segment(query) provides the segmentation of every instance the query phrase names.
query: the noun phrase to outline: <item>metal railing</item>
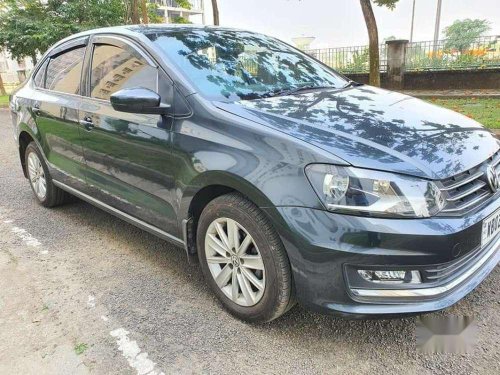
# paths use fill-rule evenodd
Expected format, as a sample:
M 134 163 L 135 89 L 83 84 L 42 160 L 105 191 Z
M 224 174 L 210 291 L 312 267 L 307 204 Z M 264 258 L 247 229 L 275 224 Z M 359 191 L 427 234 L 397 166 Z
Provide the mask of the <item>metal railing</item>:
M 325 64 L 343 73 L 361 73 L 369 71 L 369 51 L 368 46 L 356 46 L 354 47 L 348 47 L 306 50 L 305 52 L 319 60 Z M 387 68 L 387 60 L 386 45 L 382 44 L 379 48 L 380 58 L 380 68 L 383 73 Z
M 445 70 L 460 70 L 497 68 L 500 67 L 500 36 L 487 36 L 475 39 L 470 43 L 464 40 L 460 41 L 439 40 L 436 44 L 432 41 L 416 42 L 407 45 L 406 52 L 405 67 L 406 71 Z
M 481 69 L 496 68 L 500 67 L 500 36 L 488 36 L 478 38 L 470 43 L 464 43 L 458 48 L 448 40 L 439 40 L 436 45 L 431 41 L 408 43 L 406 49 L 406 58 L 405 63 L 407 71 L 431 70 Z M 316 58 L 325 64 L 343 73 L 365 73 L 369 71 L 369 57 L 368 46 L 347 47 L 305 50 L 306 53 Z M 380 59 L 380 72 L 387 72 L 387 44 L 382 44 L 379 49 Z

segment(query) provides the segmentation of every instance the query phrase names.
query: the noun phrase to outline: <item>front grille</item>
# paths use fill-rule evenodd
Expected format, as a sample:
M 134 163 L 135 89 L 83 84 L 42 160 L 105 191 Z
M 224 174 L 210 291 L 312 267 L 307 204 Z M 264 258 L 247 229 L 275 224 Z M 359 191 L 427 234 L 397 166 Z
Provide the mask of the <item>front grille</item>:
M 440 189 L 446 201 L 444 207 L 440 214 L 447 214 L 460 215 L 479 206 L 490 198 L 494 193 L 488 182 L 486 170 L 491 165 L 499 175 L 500 171 L 500 151 L 483 163 L 476 167 L 447 179 L 440 181 Z

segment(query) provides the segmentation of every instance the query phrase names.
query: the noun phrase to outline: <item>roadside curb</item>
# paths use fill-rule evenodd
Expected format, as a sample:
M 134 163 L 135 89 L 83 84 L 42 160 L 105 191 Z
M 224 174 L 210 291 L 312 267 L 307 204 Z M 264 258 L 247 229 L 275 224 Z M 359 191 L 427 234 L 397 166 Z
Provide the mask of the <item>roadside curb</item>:
M 446 92 L 418 91 L 399 91 L 403 94 L 418 98 L 422 98 L 447 99 L 467 99 L 471 98 L 486 99 L 500 99 L 500 91 L 493 90 L 488 92 L 473 91 L 453 92 Z

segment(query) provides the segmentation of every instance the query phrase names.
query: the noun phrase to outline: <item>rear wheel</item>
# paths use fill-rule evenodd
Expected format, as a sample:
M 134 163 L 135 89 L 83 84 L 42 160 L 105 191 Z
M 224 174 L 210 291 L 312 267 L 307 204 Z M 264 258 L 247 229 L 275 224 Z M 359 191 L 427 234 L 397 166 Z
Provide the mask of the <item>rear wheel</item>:
M 53 184 L 48 168 L 35 142 L 31 142 L 27 147 L 25 153 L 25 164 L 28 178 L 33 192 L 39 203 L 46 207 L 53 207 L 64 203 L 68 199 L 68 194 Z
M 197 243 L 199 259 L 205 278 L 213 291 L 228 311 L 242 320 L 254 322 L 263 322 L 273 320 L 287 311 L 294 303 L 290 265 L 284 248 L 279 237 L 262 211 L 252 203 L 238 194 L 232 193 L 215 199 L 207 205 L 200 218 L 197 233 Z

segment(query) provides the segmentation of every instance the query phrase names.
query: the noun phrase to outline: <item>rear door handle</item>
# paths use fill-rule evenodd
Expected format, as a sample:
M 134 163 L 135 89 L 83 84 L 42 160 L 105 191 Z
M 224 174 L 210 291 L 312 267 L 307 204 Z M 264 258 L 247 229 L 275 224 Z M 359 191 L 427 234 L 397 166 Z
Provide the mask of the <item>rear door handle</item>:
M 80 124 L 85 127 L 85 128 L 87 131 L 91 131 L 95 126 L 92 121 L 92 120 L 88 115 L 86 118 L 85 116 L 83 120 L 80 120 Z
M 40 113 L 40 104 L 38 103 L 36 103 L 32 108 L 33 113 L 38 114 Z

